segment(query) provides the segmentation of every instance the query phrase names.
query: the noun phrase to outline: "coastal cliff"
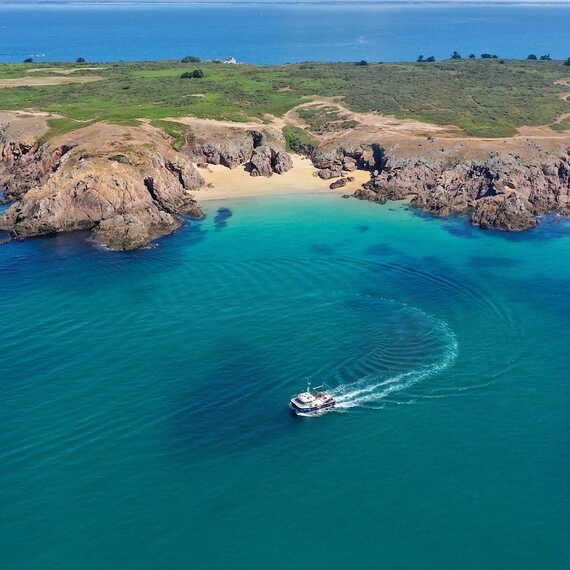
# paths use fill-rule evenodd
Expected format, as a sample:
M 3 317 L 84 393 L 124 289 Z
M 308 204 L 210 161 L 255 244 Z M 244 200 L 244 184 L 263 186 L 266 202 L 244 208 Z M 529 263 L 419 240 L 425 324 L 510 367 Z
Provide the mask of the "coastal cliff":
M 190 193 L 204 183 L 201 175 L 185 156 L 173 151 L 165 138 L 155 131 L 108 125 L 98 125 L 79 130 L 67 137 L 65 144 L 58 141 L 48 144 L 25 145 L 9 139 L 5 132 L 0 141 L 0 156 L 2 160 L 1 182 L 6 200 L 15 201 L 0 218 L 0 229 L 7 231 L 16 239 L 80 230 L 90 231 L 95 241 L 111 249 L 128 250 L 147 245 L 151 240 L 172 232 L 183 223 L 182 215 L 200 219 L 204 214 Z
M 36 139 L 16 136 L 8 129 L 0 130 L 0 189 L 11 206 L 0 217 L 0 228 L 16 239 L 80 230 L 89 231 L 94 241 L 111 249 L 128 250 L 148 245 L 151 241 L 174 231 L 187 219 L 199 219 L 205 215 L 198 202 L 208 191 L 199 167 L 206 173 L 210 165 L 243 170 L 252 176 L 269 177 L 289 171 L 294 164 L 276 130 L 217 127 L 193 130 L 179 151 L 173 149 L 171 137 L 149 125 L 129 127 L 98 123 L 82 128 L 42 144 Z M 482 228 L 519 231 L 537 226 L 539 216 L 549 213 L 570 216 L 570 141 L 558 139 L 556 145 L 546 148 L 529 139 L 514 146 L 488 141 L 477 145 L 452 139 L 414 138 L 392 140 L 387 138 L 384 144 L 343 140 L 317 148 L 308 156 L 315 169 L 315 176 L 330 184 L 331 189 L 343 188 L 356 170 L 369 172 L 369 179 L 350 196 L 379 203 L 410 198 L 412 206 L 441 217 L 468 213 L 473 224 Z
M 356 168 L 370 170 L 372 178 L 352 195 L 356 198 L 384 204 L 388 201 L 411 198 L 411 205 L 439 217 L 468 213 L 472 223 L 484 229 L 496 229 L 508 231 L 522 231 L 538 225 L 537 217 L 550 213 L 570 216 L 570 144 L 561 146 L 550 152 L 540 151 L 525 156 L 509 151 L 501 153 L 491 150 L 477 159 L 469 158 L 469 149 L 462 146 L 461 153 L 447 153 L 442 159 L 427 151 L 420 155 L 411 155 L 399 146 L 383 147 L 377 144 L 357 146 L 341 146 L 335 149 L 315 151 L 312 159 L 320 177 L 339 179 Z
M 555 213 L 565 216 L 570 215 L 570 148 L 565 154 L 542 157 L 526 160 L 515 154 L 500 155 L 494 154 L 482 162 L 465 160 L 451 161 L 428 161 L 420 157 L 402 159 L 392 155 L 384 155 L 382 164 L 378 165 L 370 181 L 355 193 L 355 197 L 380 203 L 412 196 L 411 205 L 440 217 L 468 213 L 473 224 L 485 229 L 497 229 L 509 231 L 525 230 L 538 225 L 537 217 L 549 213 Z

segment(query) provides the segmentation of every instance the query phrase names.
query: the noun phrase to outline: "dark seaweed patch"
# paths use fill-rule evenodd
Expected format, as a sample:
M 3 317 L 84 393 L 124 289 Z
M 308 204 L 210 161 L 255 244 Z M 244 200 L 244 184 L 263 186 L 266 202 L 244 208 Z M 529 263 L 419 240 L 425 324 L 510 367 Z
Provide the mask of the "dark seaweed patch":
M 320 255 L 328 255 L 326 256 L 333 255 L 335 252 L 335 247 L 330 245 L 324 244 L 313 244 L 310 248 L 312 252 L 317 254 Z
M 470 224 L 470 222 L 466 219 L 461 219 L 446 223 L 442 225 L 443 229 L 452 235 L 459 237 L 470 239 L 474 239 L 480 237 L 480 229 Z
M 370 227 L 365 225 L 361 225 L 356 227 L 357 230 L 363 233 L 369 230 L 370 228 Z
M 390 244 L 386 242 L 382 242 L 369 246 L 365 251 L 365 255 L 381 256 L 385 256 L 398 255 L 401 253 Z
M 214 222 L 215 230 L 218 231 L 222 229 L 227 226 L 227 220 L 233 216 L 233 212 L 228 208 L 223 207 L 218 209 L 215 217 Z

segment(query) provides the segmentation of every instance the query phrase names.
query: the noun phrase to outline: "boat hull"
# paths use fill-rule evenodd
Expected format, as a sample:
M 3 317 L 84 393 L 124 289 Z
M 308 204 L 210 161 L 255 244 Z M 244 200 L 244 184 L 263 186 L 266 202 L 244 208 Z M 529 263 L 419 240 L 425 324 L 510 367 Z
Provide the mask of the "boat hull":
M 335 402 L 330 402 L 318 406 L 308 407 L 301 407 L 291 401 L 289 405 L 290 409 L 295 415 L 302 416 L 312 416 L 319 415 L 328 411 L 332 410 L 335 406 Z

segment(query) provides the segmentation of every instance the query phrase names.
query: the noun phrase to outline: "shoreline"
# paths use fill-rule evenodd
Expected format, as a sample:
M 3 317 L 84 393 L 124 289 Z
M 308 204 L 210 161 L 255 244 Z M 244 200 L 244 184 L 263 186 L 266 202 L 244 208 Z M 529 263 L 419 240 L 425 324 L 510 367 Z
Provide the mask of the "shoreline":
M 194 198 L 200 202 L 212 200 L 219 200 L 235 198 L 300 194 L 311 194 L 320 193 L 339 194 L 352 193 L 364 183 L 370 180 L 370 172 L 363 170 L 355 170 L 346 174 L 355 179 L 343 187 L 333 190 L 328 187 L 334 180 L 325 180 L 316 176 L 317 170 L 309 159 L 299 155 L 291 154 L 293 166 L 290 170 L 283 174 L 274 174 L 270 177 L 253 177 L 244 169 L 243 165 L 232 169 L 219 165 L 209 165 L 207 169 L 198 169 L 205 181 L 205 187 L 192 192 Z M 213 188 L 208 188 L 208 184 L 213 184 Z

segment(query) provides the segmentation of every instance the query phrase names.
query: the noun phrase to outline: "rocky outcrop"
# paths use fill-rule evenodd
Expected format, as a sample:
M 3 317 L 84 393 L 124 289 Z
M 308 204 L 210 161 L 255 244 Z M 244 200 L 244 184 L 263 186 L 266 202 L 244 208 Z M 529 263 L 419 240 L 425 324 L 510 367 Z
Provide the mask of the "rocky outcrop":
M 335 190 L 343 187 L 354 180 L 352 177 L 343 177 L 336 180 L 329 185 L 330 190 Z
M 54 147 L 40 146 L 36 143 L 28 144 L 13 140 L 0 130 L 0 189 L 8 202 L 24 194 L 33 187 L 44 182 L 50 174 L 58 169 L 65 155 L 71 148 L 67 145 L 59 145 Z
M 373 146 L 345 145 L 334 149 L 316 149 L 311 156 L 312 163 L 318 170 L 317 175 L 323 179 L 329 179 L 342 177 L 343 173 L 353 171 L 358 168 L 363 169 L 370 169 L 375 162 Z
M 227 129 L 223 136 L 215 137 L 219 140 L 191 140 L 184 150 L 185 154 L 192 160 L 196 162 L 215 165 L 222 165 L 228 168 L 232 169 L 248 162 L 251 158 L 255 147 L 260 146 L 263 136 L 262 134 L 256 131 L 248 131 L 233 129 Z
M 32 149 L 13 162 L 10 169 L 11 177 L 6 186 L 6 195 L 18 198 L 16 202 L 0 216 L 0 229 L 6 230 L 16 239 L 79 230 L 89 230 L 96 241 L 112 249 L 129 250 L 146 245 L 152 240 L 173 231 L 181 225 L 184 215 L 195 218 L 203 217 L 203 213 L 189 192 L 203 185 L 203 179 L 187 158 L 174 151 L 160 139 L 150 140 L 146 137 L 138 142 L 135 137 L 141 135 L 133 129 L 109 126 L 107 135 L 95 142 L 79 130 L 74 134 L 75 144 L 68 146 L 64 157 L 58 145 L 46 145 Z M 31 187 L 23 188 L 18 176 L 34 172 L 28 179 Z M 116 148 L 122 149 L 117 155 Z
M 278 142 L 269 143 L 270 137 L 260 131 L 228 130 L 222 135 L 217 135 L 221 139 L 215 142 L 204 140 L 200 141 L 194 140 L 185 148 L 185 154 L 201 165 L 213 164 L 222 165 L 232 169 L 243 164 L 252 176 L 261 176 L 270 177 L 273 173 L 282 174 L 292 168 L 293 164 L 290 155 L 283 150 Z
M 263 176 L 270 177 L 273 173 L 282 174 L 286 172 L 292 168 L 293 164 L 291 157 L 284 151 L 280 149 L 276 149 L 267 145 L 262 145 L 254 149 L 250 160 L 246 167 L 252 176 Z
M 536 217 L 551 212 L 570 215 L 570 150 L 560 156 L 546 156 L 536 160 L 524 160 L 516 154 L 501 156 L 495 154 L 483 162 L 430 160 L 421 157 L 401 159 L 389 153 L 382 155 L 383 164 L 378 164 L 371 180 L 355 193 L 355 197 L 381 203 L 412 196 L 411 205 L 438 216 L 446 216 L 463 213 L 470 213 L 472 222 L 480 227 L 517 231 L 533 228 L 537 223 Z

